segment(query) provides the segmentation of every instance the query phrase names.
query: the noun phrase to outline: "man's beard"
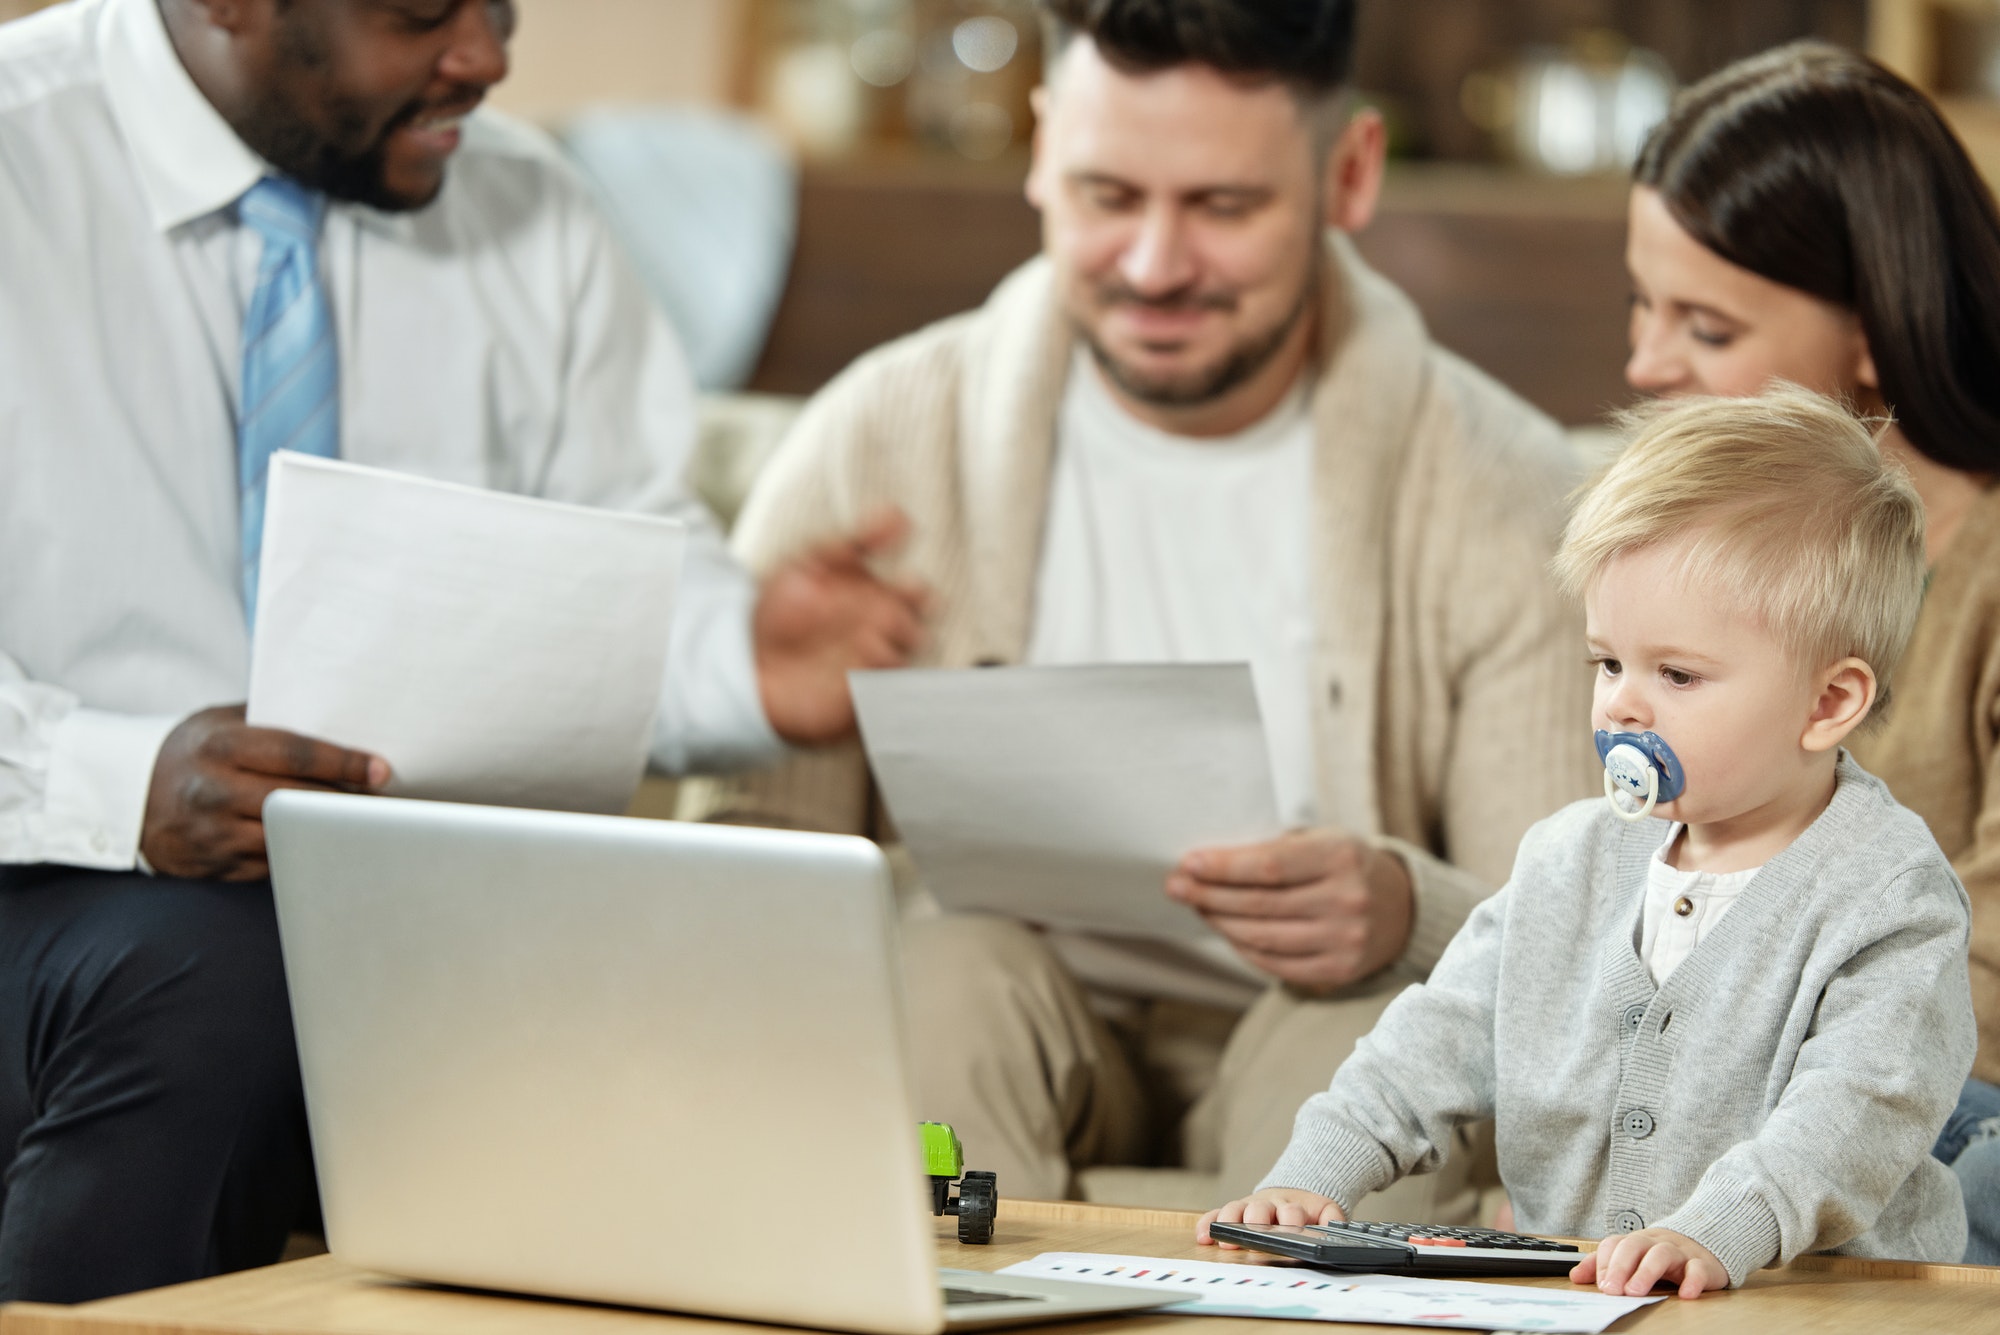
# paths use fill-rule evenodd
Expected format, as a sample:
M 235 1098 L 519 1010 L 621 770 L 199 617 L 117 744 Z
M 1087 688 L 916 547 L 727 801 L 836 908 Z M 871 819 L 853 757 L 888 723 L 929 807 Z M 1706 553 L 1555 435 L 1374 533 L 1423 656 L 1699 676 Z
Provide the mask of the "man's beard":
M 275 94 L 267 93 L 250 110 L 256 134 L 250 145 L 283 174 L 334 199 L 359 203 L 385 211 L 409 211 L 429 203 L 430 199 L 413 199 L 390 190 L 386 178 L 386 143 L 389 134 L 415 115 L 415 108 L 398 116 L 368 147 L 356 151 L 339 146 L 356 136 L 342 132 L 337 141 L 306 123 Z M 363 131 L 363 125 L 344 117 L 337 121 L 342 131 Z
M 413 100 L 370 137 L 370 115 L 349 100 L 329 99 L 325 107 L 328 129 L 311 124 L 279 89 L 314 86 L 329 64 L 323 44 L 300 15 L 280 16 L 285 25 L 278 42 L 285 73 L 254 94 L 238 133 L 252 149 L 286 176 L 333 199 L 355 202 L 388 212 L 410 211 L 428 205 L 436 192 L 419 199 L 392 191 L 387 182 L 386 154 L 389 137 L 422 114 L 423 104 Z
M 1075 322 L 1078 333 L 1101 370 L 1114 385 L 1139 402 L 1158 407 L 1179 408 L 1200 406 L 1217 400 L 1243 385 L 1270 364 L 1307 315 L 1319 286 L 1317 262 L 1310 269 L 1292 309 L 1270 329 L 1253 334 L 1230 349 L 1224 357 L 1213 365 L 1174 375 L 1148 376 L 1119 361 L 1081 322 Z M 1182 293 L 1161 299 L 1143 297 L 1121 286 L 1100 290 L 1099 307 L 1128 303 L 1163 310 L 1209 309 L 1230 310 L 1235 308 L 1235 298 Z

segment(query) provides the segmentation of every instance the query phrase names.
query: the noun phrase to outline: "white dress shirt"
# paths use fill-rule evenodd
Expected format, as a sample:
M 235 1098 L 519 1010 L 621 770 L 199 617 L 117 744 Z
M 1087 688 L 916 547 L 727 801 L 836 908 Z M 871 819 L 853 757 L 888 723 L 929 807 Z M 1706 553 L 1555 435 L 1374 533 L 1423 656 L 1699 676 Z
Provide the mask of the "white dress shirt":
M 174 54 L 154 0 L 80 0 L 0 28 L 0 756 L 0 863 L 50 862 L 115 869 L 133 867 L 148 783 L 159 745 L 179 718 L 246 695 L 248 643 L 239 582 L 236 436 L 241 326 L 260 248 L 231 206 L 267 169 L 202 96 Z M 437 201 L 401 216 L 336 202 L 329 211 L 319 249 L 338 337 L 343 457 L 351 461 L 565 501 L 671 515 L 691 533 L 654 750 L 663 769 L 727 765 L 765 758 L 778 747 L 760 706 L 748 625 L 755 591 L 682 481 L 694 427 L 693 384 L 669 327 L 635 280 L 577 180 L 541 135 L 485 112 L 471 119 Z
M 1310 697 L 1315 640 L 1310 533 L 1314 441 L 1305 381 L 1259 422 L 1229 437 L 1199 439 L 1176 436 L 1140 421 L 1116 403 L 1086 351 L 1077 352 L 1062 401 L 1027 661 L 1034 664 L 1249 662 L 1268 741 L 1280 821 L 1294 828 L 1319 824 Z M 1075 975 L 1102 992 L 1167 997 L 1220 1006 L 1246 1006 L 1266 981 L 1218 935 L 1193 948 L 1054 931 L 1050 942 Z

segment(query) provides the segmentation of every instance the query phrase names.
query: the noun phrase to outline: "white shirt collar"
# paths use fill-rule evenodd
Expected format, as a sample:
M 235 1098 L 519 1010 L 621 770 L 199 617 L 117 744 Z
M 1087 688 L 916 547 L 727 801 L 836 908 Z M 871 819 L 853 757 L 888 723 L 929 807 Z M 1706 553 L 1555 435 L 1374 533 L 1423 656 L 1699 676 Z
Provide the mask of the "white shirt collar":
M 1684 823 L 1676 821 L 1670 824 L 1666 837 L 1653 854 L 1649 871 L 1649 885 L 1663 893 L 1704 893 L 1717 898 L 1723 898 L 1739 893 L 1760 870 L 1762 866 L 1728 873 L 1713 873 L 1675 868 L 1667 862 L 1668 854 L 1686 827 Z
M 266 173 L 266 164 L 238 136 L 197 87 L 172 46 L 156 0 L 107 0 L 102 17 L 105 85 L 112 112 L 132 158 L 154 225 L 163 232 L 230 206 Z

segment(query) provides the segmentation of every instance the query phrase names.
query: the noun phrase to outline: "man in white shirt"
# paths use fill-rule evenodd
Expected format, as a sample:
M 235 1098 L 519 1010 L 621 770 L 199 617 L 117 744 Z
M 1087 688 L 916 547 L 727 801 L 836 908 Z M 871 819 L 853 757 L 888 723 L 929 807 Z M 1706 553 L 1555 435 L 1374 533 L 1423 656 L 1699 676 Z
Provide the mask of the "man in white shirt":
M 1043 0 L 1054 23 L 1027 193 L 1043 215 L 1044 254 L 1006 279 L 984 306 L 866 355 L 817 397 L 763 475 L 737 526 L 739 550 L 754 569 L 887 503 L 913 521 L 901 570 L 937 591 L 928 662 L 944 665 L 1248 660 L 1262 705 L 1286 835 L 1245 849 L 1191 849 L 1161 892 L 1200 910 L 1216 934 L 1199 950 L 986 917 L 917 916 L 905 933 L 918 1095 L 926 1115 L 949 1120 L 1007 1193 L 1207 1206 L 1252 1187 L 1286 1143 L 1292 1118 L 1404 984 L 1427 971 L 1474 904 L 1502 883 L 1525 828 L 1598 782 L 1589 740 L 1572 722 L 1588 700 L 1589 673 L 1573 650 L 1576 620 L 1544 576 L 1573 473 L 1555 424 L 1431 341 L 1410 301 L 1362 264 L 1343 235 L 1368 223 L 1383 172 L 1383 124 L 1349 104 L 1354 5 L 1243 0 Z M 892 835 L 852 749 L 803 757 L 778 776 L 737 780 L 710 801 L 717 817 Z M 1369 1206 L 1376 1215 L 1464 1220 L 1473 1207 L 1462 1156 Z M 1180 1182 L 1117 1172 L 1129 1165 L 1177 1166 Z
M 244 723 L 247 621 L 268 456 L 284 447 L 553 499 L 672 515 L 692 530 L 653 757 L 663 769 L 743 763 L 850 730 L 845 668 L 901 662 L 921 638 L 918 593 L 874 581 L 866 563 L 897 540 L 893 520 L 809 552 L 757 585 L 734 564 L 680 478 L 693 431 L 693 387 L 676 345 L 575 180 L 539 135 L 473 109 L 504 72 L 514 7 L 498 0 L 79 0 L 0 29 L 0 1138 L 0 1299 L 79 1300 L 273 1259 L 312 1187 L 258 819 L 264 795 L 285 785 L 375 789 L 388 778 L 382 759 Z

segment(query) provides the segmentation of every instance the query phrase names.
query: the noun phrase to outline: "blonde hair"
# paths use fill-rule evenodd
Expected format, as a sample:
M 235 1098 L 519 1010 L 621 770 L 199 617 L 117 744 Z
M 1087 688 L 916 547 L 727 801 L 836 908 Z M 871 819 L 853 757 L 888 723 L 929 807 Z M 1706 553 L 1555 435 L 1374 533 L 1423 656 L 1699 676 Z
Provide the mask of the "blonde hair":
M 1923 506 L 1904 470 L 1882 457 L 1872 431 L 1842 406 L 1817 394 L 1784 384 L 1752 399 L 1677 399 L 1626 414 L 1622 424 L 1637 434 L 1601 475 L 1581 491 L 1553 563 L 1554 576 L 1571 596 L 1580 598 L 1615 557 L 1666 542 L 1686 541 L 1678 575 L 1688 584 L 1755 618 L 1812 668 L 1852 655 L 1866 662 L 1878 678 L 1878 705 L 1886 702 L 1890 675 L 1911 634 L 1922 600 L 1926 571 Z

